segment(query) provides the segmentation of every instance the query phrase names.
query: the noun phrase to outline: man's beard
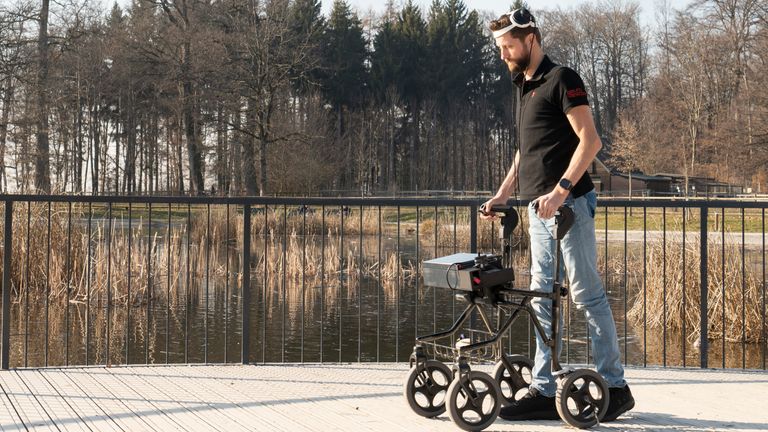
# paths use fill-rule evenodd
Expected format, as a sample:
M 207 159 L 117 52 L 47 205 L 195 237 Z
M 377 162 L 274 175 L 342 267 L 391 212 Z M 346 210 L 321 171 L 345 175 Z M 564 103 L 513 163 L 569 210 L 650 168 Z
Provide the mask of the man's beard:
M 530 50 L 525 57 L 519 61 L 508 61 L 507 64 L 509 70 L 513 73 L 523 73 L 526 71 L 530 64 L 531 59 L 531 55 Z

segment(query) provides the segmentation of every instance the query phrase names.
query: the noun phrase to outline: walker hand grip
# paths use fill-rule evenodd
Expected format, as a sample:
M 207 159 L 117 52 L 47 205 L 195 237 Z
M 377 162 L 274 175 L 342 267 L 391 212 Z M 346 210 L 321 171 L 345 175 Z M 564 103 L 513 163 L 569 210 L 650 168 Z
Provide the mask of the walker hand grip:
M 575 215 L 573 211 L 570 207 L 565 206 L 561 206 L 558 210 L 555 215 L 556 227 L 556 234 L 555 236 L 557 240 L 562 240 L 567 233 L 573 225 L 575 221 Z
M 498 204 L 492 206 L 490 212 L 487 211 L 484 205 L 481 205 L 478 211 L 484 215 L 500 213 L 504 215 L 501 219 L 501 223 L 503 229 L 500 233 L 501 238 L 510 239 L 513 231 L 517 226 L 519 222 L 519 215 L 513 205 L 513 201 L 509 200 L 506 204 Z
M 555 226 L 552 234 L 555 239 L 562 240 L 573 225 L 575 221 L 575 215 L 572 209 L 567 206 L 560 206 L 555 215 Z M 533 210 L 538 211 L 538 201 L 533 201 Z
M 509 211 L 512 207 L 511 205 L 495 205 L 491 207 L 490 211 L 487 210 L 484 204 L 479 207 L 478 212 L 483 214 L 486 215 L 498 213 L 505 213 Z
M 485 207 L 485 205 L 481 205 L 479 211 L 485 214 L 498 213 L 503 213 L 505 214 L 511 211 L 515 211 L 514 206 L 515 200 L 510 199 L 504 204 L 499 204 L 493 205 L 489 212 Z

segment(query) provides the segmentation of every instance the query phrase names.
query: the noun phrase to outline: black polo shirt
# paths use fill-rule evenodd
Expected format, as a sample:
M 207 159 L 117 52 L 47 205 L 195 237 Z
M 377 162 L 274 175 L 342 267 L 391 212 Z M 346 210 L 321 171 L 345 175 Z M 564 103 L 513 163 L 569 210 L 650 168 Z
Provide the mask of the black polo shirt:
M 520 161 L 518 182 L 522 199 L 535 199 L 552 191 L 564 174 L 579 143 L 579 139 L 565 115 L 572 107 L 589 104 L 583 81 L 574 70 L 554 64 L 546 55 L 531 80 L 526 81 L 523 74 L 519 74 L 514 78 L 519 90 L 518 123 L 520 150 Z M 579 180 L 569 179 L 575 182 L 572 193 L 574 197 L 582 196 L 594 188 L 590 175 L 586 171 Z

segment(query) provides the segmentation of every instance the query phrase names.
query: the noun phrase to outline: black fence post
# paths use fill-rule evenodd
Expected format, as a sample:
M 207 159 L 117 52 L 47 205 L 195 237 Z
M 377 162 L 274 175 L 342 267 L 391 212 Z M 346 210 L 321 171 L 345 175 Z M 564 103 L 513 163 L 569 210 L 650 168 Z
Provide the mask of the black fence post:
M 245 204 L 243 211 L 243 248 L 242 279 L 242 333 L 241 350 L 242 364 L 249 364 L 249 355 L 250 323 L 249 314 L 250 316 L 250 267 L 251 213 L 250 205 Z
M 4 257 L 3 262 L 2 303 L 2 342 L 0 366 L 3 370 L 9 370 L 10 334 L 10 302 L 11 280 L 12 250 L 12 222 L 13 202 L 8 199 L 5 203 L 4 247 L 3 252 Z
M 707 313 L 708 309 L 708 216 L 708 207 L 703 204 L 700 210 L 700 275 L 700 294 L 701 298 L 700 307 L 700 367 L 703 369 L 708 367 L 708 317 Z

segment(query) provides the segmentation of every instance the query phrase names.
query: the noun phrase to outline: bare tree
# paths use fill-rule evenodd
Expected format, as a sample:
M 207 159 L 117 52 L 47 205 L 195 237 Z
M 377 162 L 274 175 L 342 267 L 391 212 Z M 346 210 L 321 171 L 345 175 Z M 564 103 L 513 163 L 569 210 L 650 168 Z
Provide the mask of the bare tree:
M 158 5 L 176 31 L 174 33 L 180 54 L 180 58 L 176 59 L 179 73 L 179 92 L 188 160 L 191 192 L 201 193 L 205 191 L 204 182 L 204 167 L 203 163 L 200 115 L 199 111 L 198 92 L 199 85 L 193 76 L 193 36 L 197 29 L 193 19 L 193 7 L 211 7 L 202 0 L 144 0 Z
M 267 191 L 269 150 L 272 145 L 298 139 L 304 139 L 303 135 L 289 128 L 280 128 L 275 122 L 275 117 L 288 103 L 292 72 L 300 68 L 306 68 L 320 59 L 308 57 L 314 41 L 299 33 L 294 32 L 289 24 L 290 14 L 290 2 L 283 0 L 273 0 L 263 3 L 257 3 L 244 7 L 236 2 L 231 5 L 228 15 L 229 38 L 227 42 L 231 66 L 235 68 L 236 84 L 230 89 L 245 100 L 243 109 L 245 121 L 239 130 L 243 135 L 243 174 L 247 195 L 264 195 Z
M 8 9 L 0 9 L 0 55 L 0 190 L 8 191 L 8 179 L 6 171 L 6 160 L 9 130 L 16 99 L 21 92 L 18 88 L 24 72 L 30 65 L 30 53 L 25 42 L 24 26 L 32 15 L 31 5 L 26 4 L 16 4 Z
M 51 191 L 50 172 L 49 137 L 48 102 L 49 43 L 48 34 L 48 25 L 50 0 L 42 0 L 38 21 L 39 30 L 37 44 L 38 67 L 36 85 L 36 141 L 35 164 L 35 187 L 39 192 L 47 193 Z
M 541 12 L 543 25 L 547 30 L 544 34 L 545 49 L 556 61 L 579 71 L 589 89 L 598 133 L 609 135 L 617 121 L 620 111 L 644 95 L 649 72 L 648 37 L 639 24 L 639 3 L 613 0 L 605 3 L 589 3 L 582 5 L 575 11 L 559 9 Z
M 633 173 L 640 168 L 640 161 L 644 152 L 647 150 L 642 147 L 642 141 L 640 128 L 630 116 L 620 117 L 618 122 L 613 131 L 611 145 L 611 155 L 609 161 L 610 165 L 622 171 L 628 175 L 628 190 L 629 198 L 632 199 L 632 177 Z
M 728 112 L 732 113 L 731 121 L 740 125 L 738 135 L 746 141 L 747 161 L 751 158 L 754 151 L 755 141 L 754 124 L 755 110 L 751 79 L 755 76 L 750 60 L 753 56 L 757 35 L 761 21 L 761 14 L 765 7 L 764 2 L 756 0 L 711 0 L 698 2 L 697 6 L 703 10 L 705 20 L 723 36 L 729 48 L 724 51 L 723 65 L 731 74 L 735 78 L 724 95 L 727 99 L 721 103 L 728 105 Z M 738 94 L 744 95 L 737 99 Z

